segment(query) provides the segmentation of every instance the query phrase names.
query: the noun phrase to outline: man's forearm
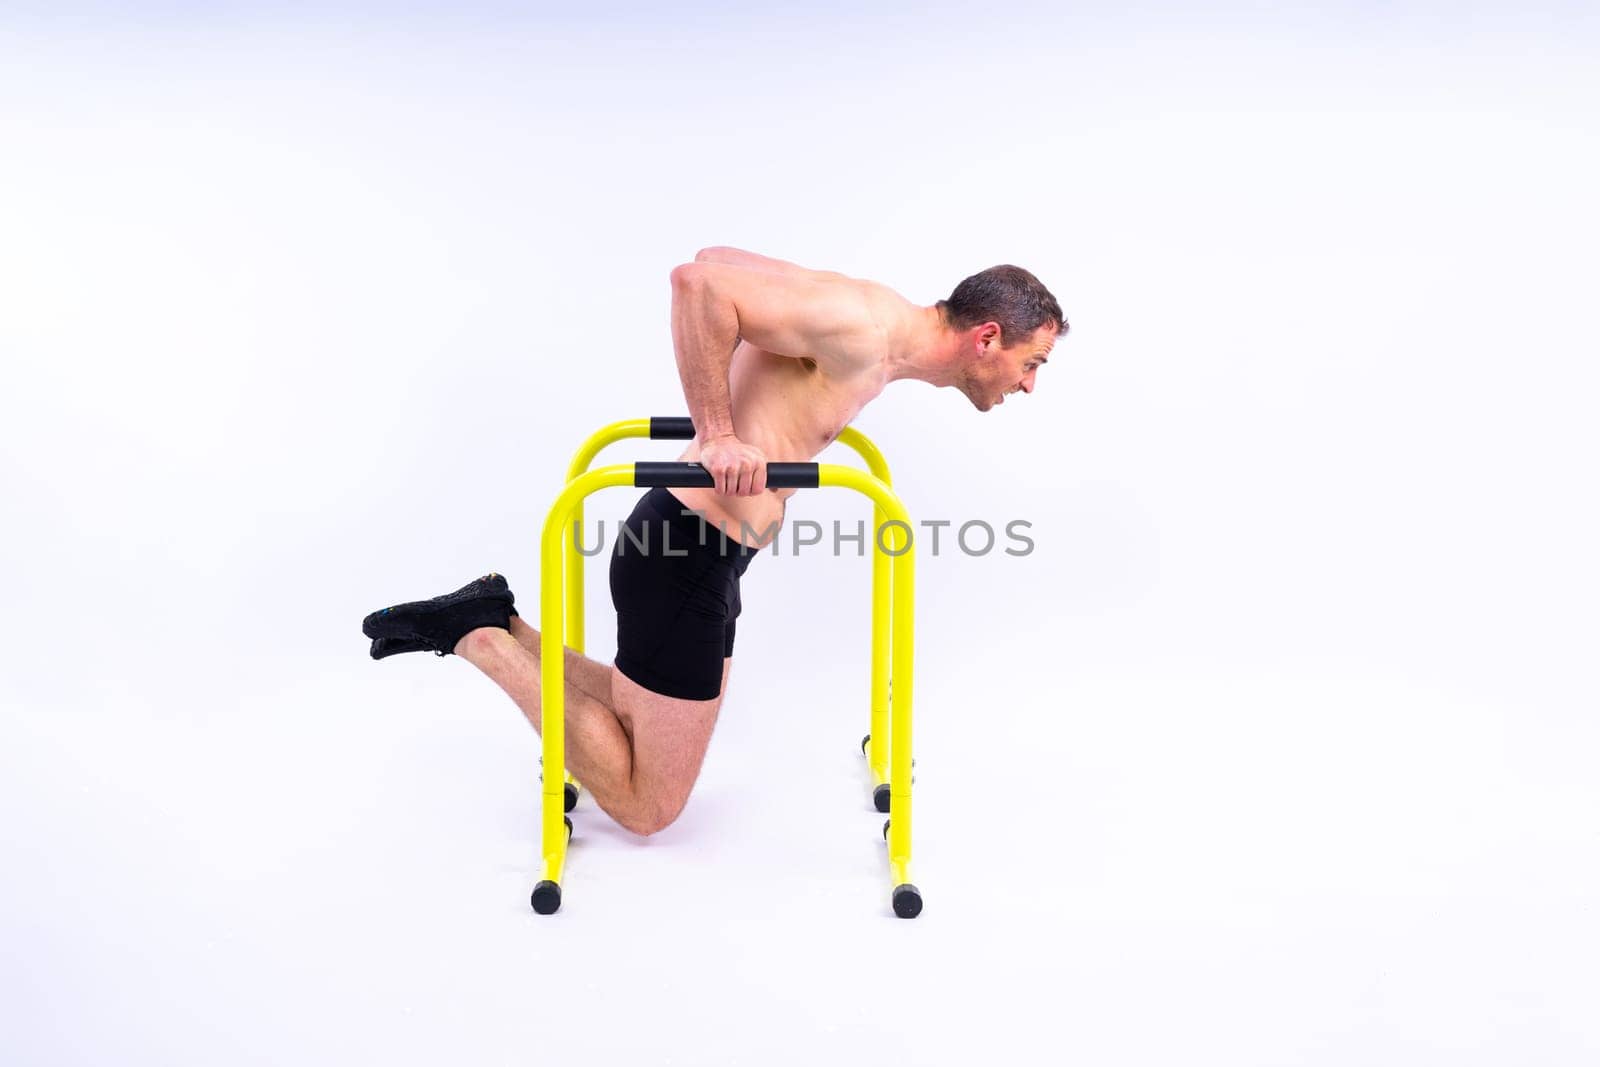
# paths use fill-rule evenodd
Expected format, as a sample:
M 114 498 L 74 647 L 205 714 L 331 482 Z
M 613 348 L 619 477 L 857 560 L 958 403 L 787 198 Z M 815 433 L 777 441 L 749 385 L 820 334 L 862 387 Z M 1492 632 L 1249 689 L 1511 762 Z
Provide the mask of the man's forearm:
M 686 400 L 699 440 L 703 442 L 735 434 L 731 408 L 729 373 L 732 354 L 739 340 L 737 312 L 731 301 L 719 299 L 692 265 L 684 265 L 673 272 L 672 331 L 676 360 Z

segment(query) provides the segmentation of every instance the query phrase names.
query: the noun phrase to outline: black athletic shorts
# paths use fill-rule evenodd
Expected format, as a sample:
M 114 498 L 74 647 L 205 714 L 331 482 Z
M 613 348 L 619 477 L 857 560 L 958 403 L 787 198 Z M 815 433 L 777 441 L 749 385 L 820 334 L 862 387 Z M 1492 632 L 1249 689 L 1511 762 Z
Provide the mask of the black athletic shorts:
M 616 667 L 629 678 L 656 693 L 684 699 L 707 700 L 720 695 L 723 659 L 732 654 L 736 619 L 741 610 L 739 581 L 757 550 L 725 537 L 716 526 L 705 524 L 668 490 L 657 486 L 644 494 L 619 531 L 610 566 L 610 585 L 618 623 Z

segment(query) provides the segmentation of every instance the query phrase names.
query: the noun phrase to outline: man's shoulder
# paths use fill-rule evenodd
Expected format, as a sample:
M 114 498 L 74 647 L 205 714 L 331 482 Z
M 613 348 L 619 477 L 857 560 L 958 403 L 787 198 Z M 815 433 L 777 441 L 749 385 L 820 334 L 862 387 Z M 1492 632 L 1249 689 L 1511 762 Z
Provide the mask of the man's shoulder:
M 852 279 L 858 287 L 860 296 L 880 336 L 885 338 L 900 331 L 908 320 L 916 315 L 919 310 L 917 305 L 886 284 L 864 279 Z

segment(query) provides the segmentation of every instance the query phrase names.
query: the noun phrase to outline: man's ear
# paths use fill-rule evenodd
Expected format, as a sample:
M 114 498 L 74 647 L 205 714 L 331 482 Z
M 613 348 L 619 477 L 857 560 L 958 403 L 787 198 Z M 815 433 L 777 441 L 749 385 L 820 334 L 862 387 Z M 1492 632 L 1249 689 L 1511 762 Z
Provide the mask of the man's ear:
M 988 355 L 998 351 L 1002 345 L 1002 333 L 999 324 L 991 321 L 984 324 L 978 328 L 977 338 L 980 354 Z

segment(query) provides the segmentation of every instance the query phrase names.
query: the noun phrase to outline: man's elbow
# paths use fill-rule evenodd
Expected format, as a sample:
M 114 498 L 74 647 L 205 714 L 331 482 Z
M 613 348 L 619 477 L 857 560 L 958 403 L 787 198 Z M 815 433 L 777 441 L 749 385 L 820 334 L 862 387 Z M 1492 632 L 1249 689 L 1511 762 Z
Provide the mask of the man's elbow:
M 683 293 L 700 290 L 704 287 L 706 280 L 706 273 L 703 261 L 680 264 L 672 270 L 670 277 L 672 288 L 675 293 Z
M 725 246 L 709 246 L 698 251 L 695 256 L 694 261 L 698 263 L 707 263 L 728 262 L 729 254 L 737 251 Z

